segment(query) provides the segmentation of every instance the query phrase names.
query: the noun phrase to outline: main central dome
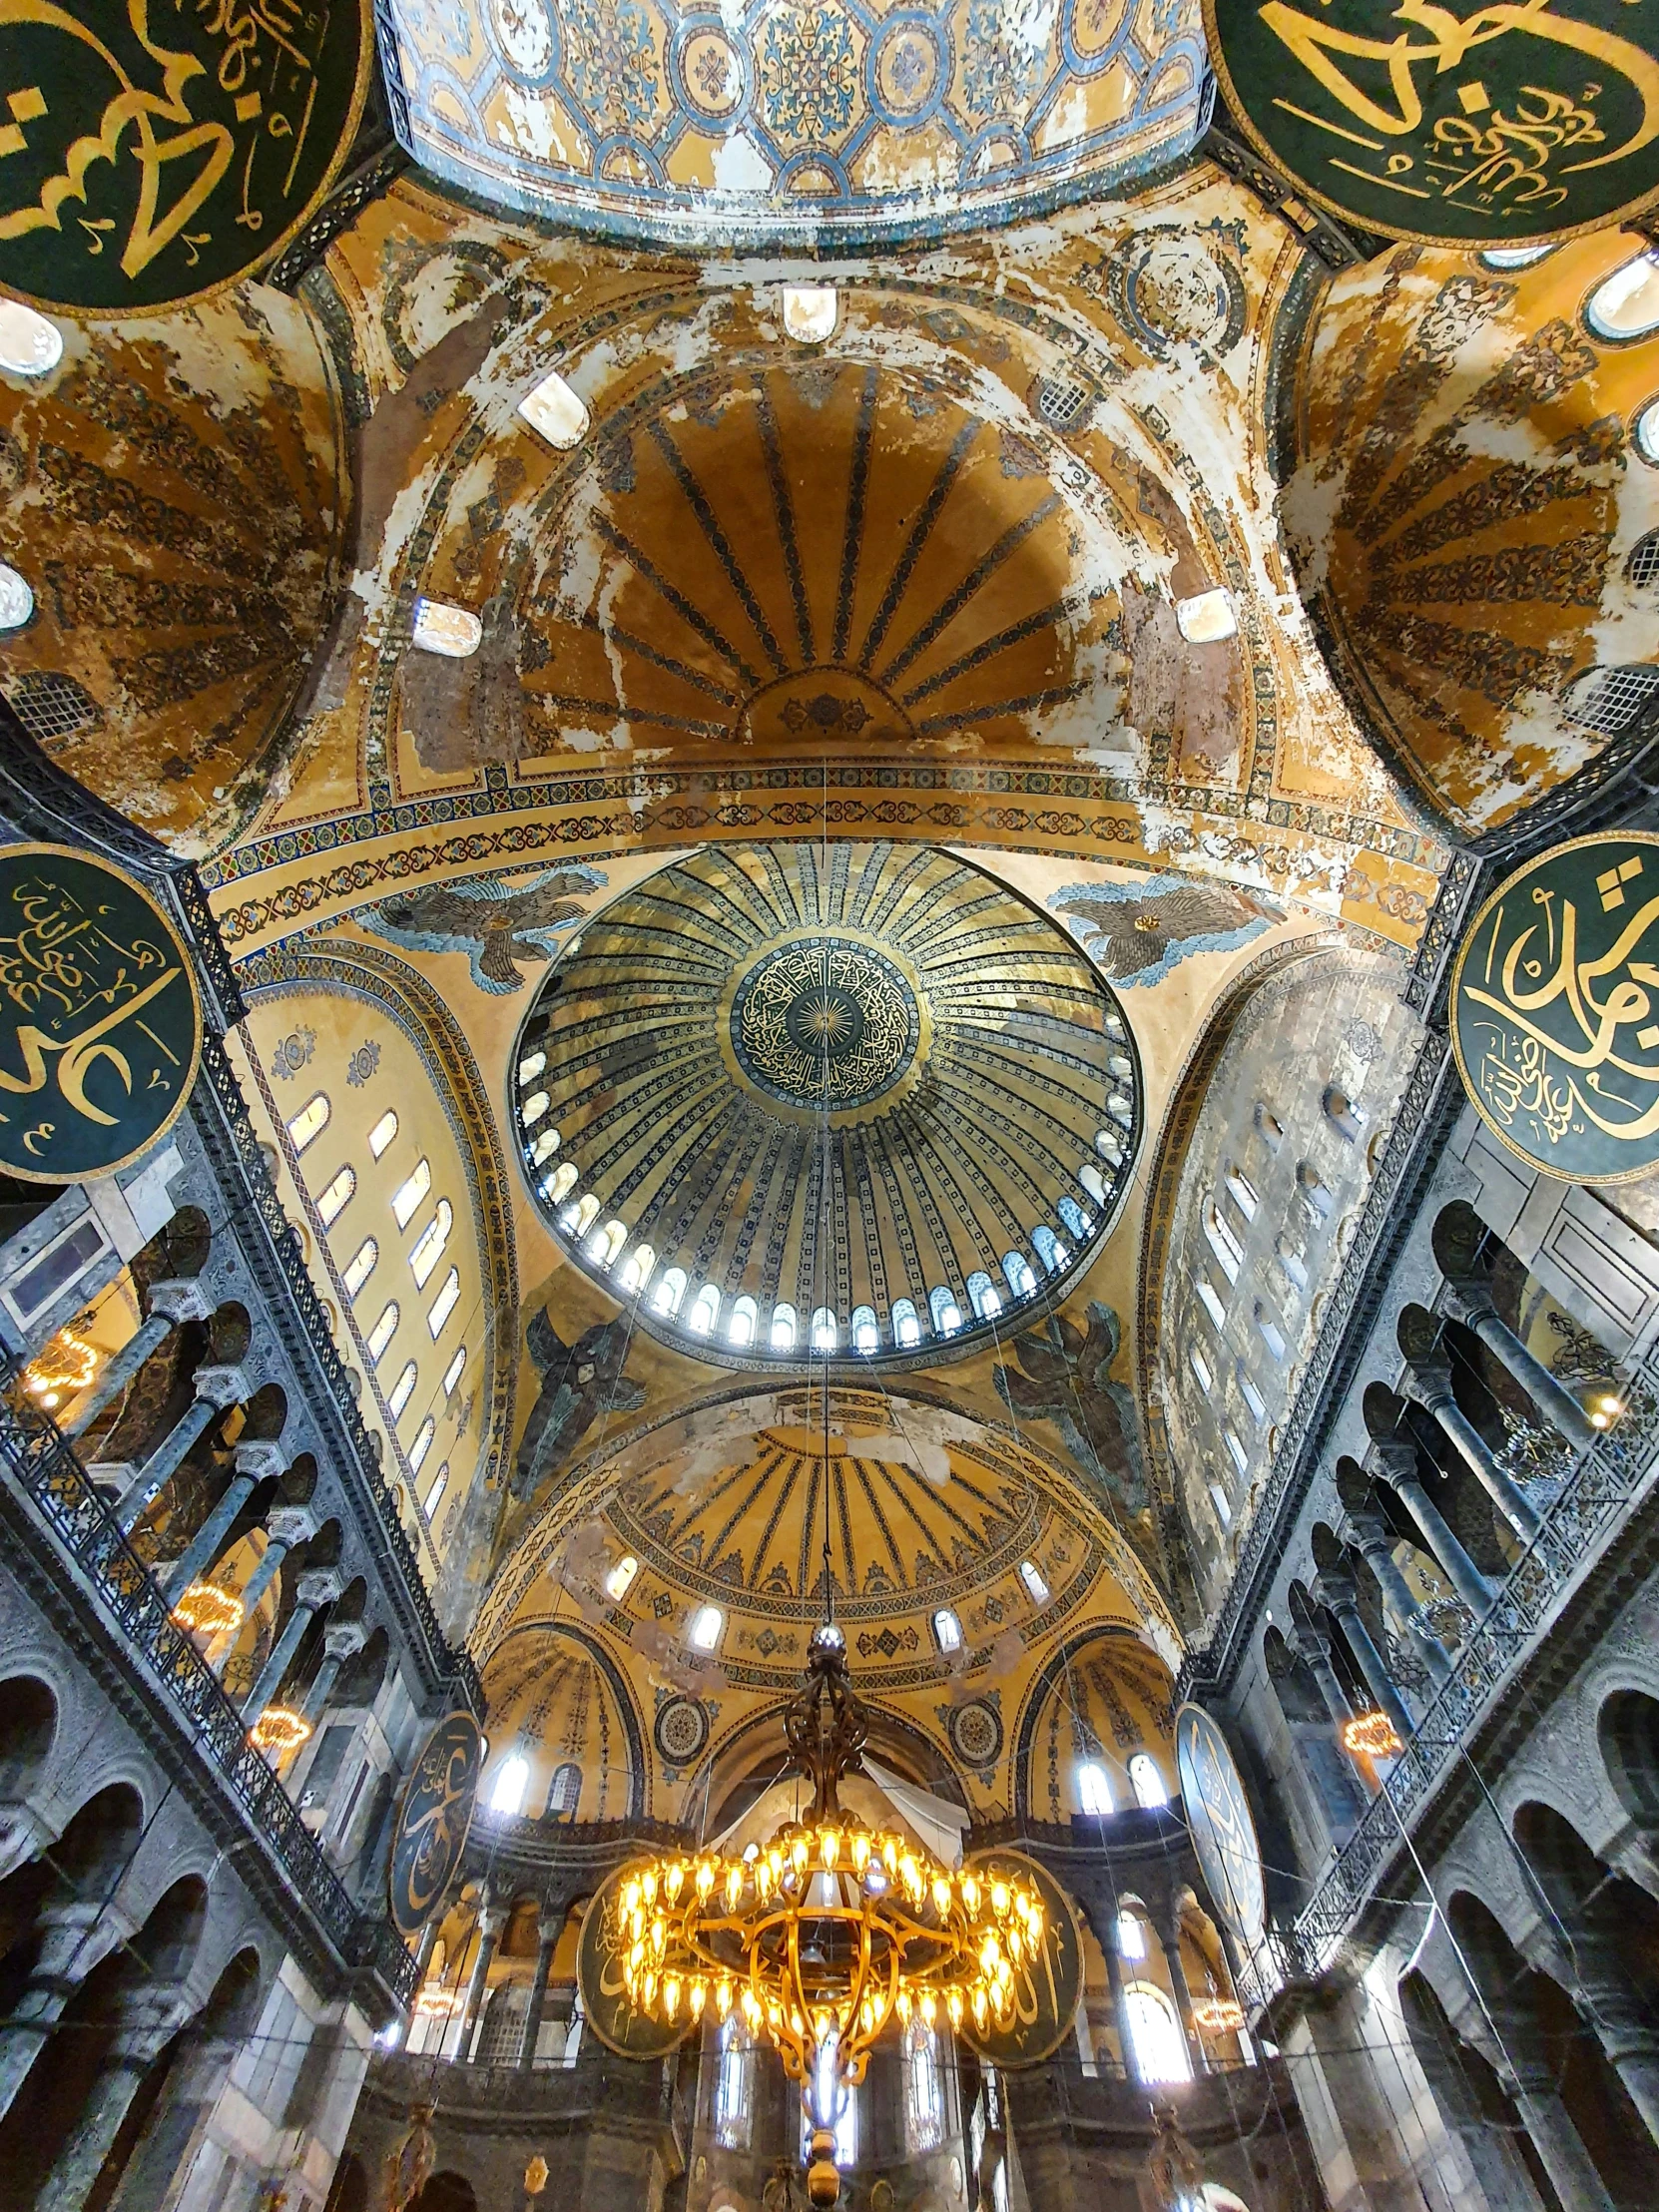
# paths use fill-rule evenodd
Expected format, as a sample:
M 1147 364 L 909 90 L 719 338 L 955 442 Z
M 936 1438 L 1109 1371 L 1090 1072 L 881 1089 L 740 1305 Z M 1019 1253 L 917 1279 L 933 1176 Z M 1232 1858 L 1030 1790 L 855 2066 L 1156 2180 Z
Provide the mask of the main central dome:
M 568 947 L 543 984 L 520 1041 L 516 1099 L 522 1154 L 538 1198 L 575 1258 L 653 1329 L 736 1365 L 769 1365 L 810 1355 L 931 1359 L 990 1330 L 1073 1274 L 1104 1236 L 1128 1173 L 1139 1123 L 1135 1054 L 1117 1002 L 1070 938 L 1015 893 L 961 859 L 927 847 L 800 841 L 709 849 L 666 867 L 608 905 Z

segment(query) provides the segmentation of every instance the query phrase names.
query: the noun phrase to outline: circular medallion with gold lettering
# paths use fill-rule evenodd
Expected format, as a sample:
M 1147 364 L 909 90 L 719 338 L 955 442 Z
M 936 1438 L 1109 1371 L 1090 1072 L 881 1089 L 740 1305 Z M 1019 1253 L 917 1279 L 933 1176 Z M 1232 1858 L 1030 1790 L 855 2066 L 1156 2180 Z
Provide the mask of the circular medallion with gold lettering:
M 1607 833 L 1566 841 L 1523 865 L 1480 908 L 1457 955 L 1451 991 L 1451 1035 L 1459 1072 L 1478 1114 L 1506 1148 L 1546 1175 L 1581 1184 L 1614 1184 L 1645 1175 L 1659 1163 L 1659 836 Z
M 262 4 L 144 6 L 137 0 L 76 0 L 69 6 L 31 2 L 0 9 L 0 285 L 65 313 L 154 314 L 202 299 L 273 260 L 311 216 L 333 182 L 357 130 L 373 59 L 371 0 L 262 0 Z
M 1037 1889 L 1044 1909 L 1044 1936 L 1036 1957 L 1027 1961 L 1015 1975 L 1015 2014 L 1010 2026 L 981 2033 L 968 2018 L 961 2034 L 980 2058 L 1002 2068 L 1034 2064 L 1049 2056 L 1071 2031 L 1082 1989 L 1082 1956 L 1078 1921 L 1069 1900 L 1046 1870 L 1034 1859 L 1012 1850 L 991 1850 L 976 1854 L 964 1863 L 984 1879 L 1002 1872 L 1016 1875 Z
M 1184 1812 L 1198 1861 L 1218 1913 L 1253 1950 L 1260 1942 L 1265 1929 L 1266 1907 L 1260 1848 L 1245 1787 L 1223 1732 L 1207 1711 L 1189 1702 L 1181 1707 L 1176 1720 L 1175 1749 Z
M 591 1900 L 583 1920 L 577 1950 L 577 1978 L 584 2019 L 603 2043 L 617 2054 L 640 2060 L 660 2059 L 686 2039 L 691 2024 L 689 2019 L 676 2024 L 663 2022 L 632 2007 L 623 1983 L 622 1960 L 623 1939 L 619 1922 L 620 1888 L 630 1870 L 623 1868 L 608 1876 Z
M 1322 0 L 1316 9 L 1280 0 L 1203 0 L 1207 48 L 1227 103 L 1259 150 L 1316 202 L 1367 231 L 1427 244 L 1494 247 L 1546 241 L 1619 224 L 1659 196 L 1659 63 L 1652 24 L 1625 0 L 1531 0 L 1521 5 L 1380 9 L 1373 0 Z
M 400 1934 L 410 1937 L 420 1932 L 444 1896 L 460 1860 L 472 1818 L 484 1749 L 478 1725 L 470 1711 L 452 1712 L 435 1726 L 404 1789 L 388 1870 L 389 1905 L 392 1921 Z
M 112 863 L 66 846 L 25 842 L 0 851 L 0 1169 L 29 1181 L 65 1183 L 108 1174 L 133 1162 L 158 1141 L 181 1112 L 194 1083 L 201 1049 L 202 1015 L 190 952 L 158 903 L 138 881 Z

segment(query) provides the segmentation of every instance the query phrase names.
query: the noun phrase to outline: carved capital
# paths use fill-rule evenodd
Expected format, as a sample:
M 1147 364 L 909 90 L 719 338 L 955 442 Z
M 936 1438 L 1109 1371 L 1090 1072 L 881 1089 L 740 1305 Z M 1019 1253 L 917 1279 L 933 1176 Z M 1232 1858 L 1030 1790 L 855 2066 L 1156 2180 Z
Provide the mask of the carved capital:
M 299 1577 L 296 1592 L 297 1604 L 315 1609 L 337 1602 L 344 1589 L 344 1578 L 338 1569 L 331 1567 L 304 1571 Z
M 197 1369 L 193 1378 L 193 1385 L 196 1397 L 222 1409 L 253 1396 L 255 1385 L 245 1370 L 239 1366 L 204 1366 Z
M 330 1623 L 324 1631 L 324 1647 L 326 1655 L 343 1661 L 352 1657 L 362 1650 L 368 1639 L 368 1630 L 363 1622 Z
M 238 1474 L 250 1477 L 256 1482 L 280 1475 L 286 1462 L 278 1444 L 271 1440 L 253 1439 L 241 1441 L 236 1446 L 235 1463 Z
M 316 1532 L 318 1524 L 312 1508 L 307 1505 L 276 1507 L 267 1517 L 267 1533 L 272 1542 L 280 1544 L 286 1549 L 292 1549 L 309 1540 Z
M 161 1281 L 151 1285 L 148 1298 L 149 1312 L 165 1317 L 177 1326 L 188 1322 L 206 1320 L 214 1310 L 214 1303 L 198 1278 L 181 1278 Z

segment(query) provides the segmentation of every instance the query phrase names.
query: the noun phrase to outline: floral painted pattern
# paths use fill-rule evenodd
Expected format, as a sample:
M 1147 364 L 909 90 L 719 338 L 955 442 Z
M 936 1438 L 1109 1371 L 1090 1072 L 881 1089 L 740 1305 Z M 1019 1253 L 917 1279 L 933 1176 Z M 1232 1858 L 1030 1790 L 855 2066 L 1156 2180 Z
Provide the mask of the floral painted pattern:
M 566 0 L 561 12 L 568 72 L 573 89 L 594 120 L 616 131 L 649 126 L 654 117 L 658 80 L 653 18 L 639 0 Z
M 962 85 L 968 107 L 978 115 L 1022 112 L 1045 79 L 1048 58 L 1046 31 L 1030 6 L 1009 5 L 1007 0 L 972 0 L 963 55 Z
M 847 129 L 858 90 L 858 69 L 849 22 L 832 6 L 782 9 L 768 21 L 762 55 L 761 79 L 768 123 L 781 139 L 803 142 L 829 140 Z

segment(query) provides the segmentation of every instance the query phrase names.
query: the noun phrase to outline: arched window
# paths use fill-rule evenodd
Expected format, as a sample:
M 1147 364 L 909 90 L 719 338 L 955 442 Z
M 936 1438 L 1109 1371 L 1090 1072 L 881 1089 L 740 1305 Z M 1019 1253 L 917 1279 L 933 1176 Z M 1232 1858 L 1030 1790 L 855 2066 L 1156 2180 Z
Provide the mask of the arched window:
M 430 1189 L 431 1176 L 428 1160 L 422 1156 L 411 1173 L 398 1188 L 392 1198 L 393 1217 L 399 1230 L 406 1229 L 416 1210 Z
M 607 1593 L 614 1602 L 621 1602 L 639 1572 L 639 1564 L 637 1558 L 630 1554 L 625 1554 L 610 1568 L 605 1577 L 605 1586 Z
M 929 1293 L 928 1301 L 933 1333 L 941 1337 L 949 1337 L 961 1328 L 961 1313 L 954 1296 L 947 1288 L 935 1286 Z
M 1142 1751 L 1132 1754 L 1128 1762 L 1128 1778 L 1137 1803 L 1141 1808 L 1152 1809 L 1167 1807 L 1169 1795 L 1161 1770 L 1150 1754 Z
M 1362 1132 L 1365 1116 L 1344 1091 L 1336 1085 L 1328 1085 L 1323 1094 L 1323 1112 L 1346 1142 L 1356 1142 Z
M 467 1357 L 467 1348 L 463 1345 L 457 1350 L 444 1374 L 442 1386 L 446 1396 L 451 1396 L 464 1369 Z
M 549 444 L 560 450 L 570 450 L 580 443 L 589 428 L 590 416 L 586 404 L 566 380 L 555 370 L 550 369 L 518 404 L 518 412 Z
M 1134 1116 L 1132 1100 L 1126 1095 L 1114 1092 L 1107 1098 L 1106 1111 L 1125 1132 L 1132 1128 Z
M 1283 1141 L 1284 1132 L 1281 1123 L 1264 1102 L 1259 1101 L 1254 1108 L 1254 1125 L 1271 1152 L 1277 1153 Z
M 343 1282 L 348 1296 L 354 1299 L 366 1283 L 377 1264 L 378 1250 L 376 1241 L 371 1237 L 364 1240 L 344 1271 Z
M 1224 1424 L 1223 1432 L 1224 1440 L 1238 1472 L 1242 1475 L 1248 1471 L 1249 1461 L 1249 1454 L 1244 1444 L 1231 1424 Z
M 1125 1907 L 1119 1914 L 1117 1922 L 1116 1940 L 1120 1956 L 1134 1962 L 1144 1961 L 1148 1954 L 1146 1925 L 1141 1916 Z
M 408 1458 L 411 1474 L 418 1474 L 435 1436 L 435 1421 L 431 1416 L 427 1416 L 409 1449 Z
M 1047 1602 L 1050 1594 L 1048 1585 L 1034 1562 L 1028 1559 L 1020 1561 L 1018 1572 L 1032 1603 L 1040 1607 Z
M 1010 1252 L 1004 1255 L 1002 1262 L 1003 1273 L 1011 1295 L 1016 1299 L 1030 1297 L 1035 1291 L 1035 1276 L 1025 1256 L 1018 1252 Z
M 1235 1370 L 1239 1386 L 1254 1419 L 1258 1422 L 1265 1416 L 1266 1402 L 1242 1361 Z
M 626 1242 L 627 1230 L 623 1222 L 615 1219 L 595 1231 L 589 1239 L 586 1249 L 588 1258 L 602 1270 L 608 1272 Z
M 724 1614 L 719 1606 L 705 1605 L 694 1613 L 688 1626 L 687 1640 L 693 1649 L 703 1652 L 714 1652 L 720 1641 L 724 1624 Z
M 286 1123 L 288 1133 L 297 1154 L 302 1154 L 327 1124 L 331 1110 L 327 1096 L 318 1091 Z
M 1122 1167 L 1124 1156 L 1122 1145 L 1115 1133 L 1101 1128 L 1094 1138 L 1094 1150 L 1113 1167 Z
M 575 1241 L 580 1243 L 598 1217 L 600 1203 L 596 1194 L 587 1193 L 559 1217 L 559 1226 Z
M 1483 266 L 1497 271 L 1517 271 L 1531 267 L 1554 252 L 1556 248 L 1551 244 L 1536 246 L 1487 249 L 1477 257 Z
M 453 1213 L 448 1200 L 440 1200 L 432 1220 L 423 1231 L 409 1255 L 409 1264 L 417 1287 L 423 1288 L 445 1247 L 452 1229 Z
M 770 1327 L 769 1339 L 771 1351 L 778 1353 L 790 1353 L 795 1349 L 797 1330 L 797 1314 L 792 1305 L 780 1304 L 773 1309 Z
M 542 1195 L 550 1205 L 557 1206 L 575 1189 L 579 1178 L 579 1172 L 574 1162 L 566 1160 L 542 1183 Z
M 992 1319 L 1001 1312 L 1001 1299 L 987 1272 L 977 1271 L 967 1278 L 966 1289 L 975 1316 L 980 1319 Z
M 1208 1486 L 1209 1495 L 1218 1523 L 1224 1531 L 1230 1528 L 1233 1516 L 1232 1509 L 1225 1490 L 1219 1483 L 1211 1482 Z
M 21 302 L 8 299 L 0 301 L 0 369 L 17 376 L 36 377 L 48 374 L 62 359 L 64 348 L 63 334 L 56 324 Z
M 720 1295 L 713 1285 L 706 1284 L 700 1290 L 688 1317 L 686 1326 L 693 1333 L 704 1337 L 713 1334 L 719 1317 L 720 1307 Z
M 1070 1233 L 1072 1237 L 1080 1242 L 1088 1235 L 1090 1225 L 1082 1210 L 1070 1196 L 1061 1196 L 1057 1202 L 1057 1210 L 1063 1225 Z
M 677 1316 L 687 1285 L 685 1271 L 675 1268 L 666 1272 L 658 1282 L 651 1300 L 652 1311 L 669 1319 Z
M 1208 1395 L 1212 1384 L 1212 1373 L 1201 1351 L 1194 1345 L 1189 1348 L 1189 1365 L 1202 1390 Z
M 1306 1292 L 1309 1281 L 1308 1271 L 1303 1256 L 1299 1250 L 1289 1244 L 1284 1236 L 1280 1235 L 1276 1240 L 1275 1251 L 1279 1266 L 1288 1280 L 1297 1291 Z
M 1156 1984 L 1136 1980 L 1125 1985 L 1125 2006 L 1133 2048 L 1133 2071 L 1142 2082 L 1184 2082 L 1191 2079 L 1191 2061 L 1182 2027 L 1171 1998 Z
M 527 1132 L 544 1118 L 550 1108 L 550 1094 L 544 1089 L 534 1093 L 523 1102 L 521 1109 L 521 1124 Z
M 400 1311 L 397 1303 L 393 1300 L 384 1307 L 366 1341 L 366 1347 L 371 1360 L 377 1365 L 392 1341 L 400 1318 Z
M 1075 1782 L 1079 1809 L 1084 1815 L 1095 1817 L 1110 1815 L 1115 1809 L 1110 1782 L 1105 1768 L 1099 1761 L 1087 1760 L 1079 1763 L 1075 1771 Z
M 754 1345 L 758 1326 L 758 1307 L 753 1297 L 745 1296 L 739 1298 L 734 1304 L 728 1326 L 728 1341 L 734 1348 L 747 1349 Z
M 1595 667 L 1574 678 L 1562 695 L 1562 709 L 1571 721 L 1605 735 L 1617 735 L 1628 729 L 1650 704 L 1659 685 L 1659 667 L 1637 665 Z
M 1218 1333 L 1223 1327 L 1225 1319 L 1225 1309 L 1222 1299 L 1206 1276 L 1197 1277 L 1195 1286 L 1201 1303 Z
M 1213 1200 L 1206 1201 L 1203 1214 L 1205 1237 L 1230 1284 L 1236 1283 L 1243 1258 L 1243 1248 L 1239 1237 Z
M 398 1127 L 398 1118 L 395 1111 L 388 1109 L 375 1123 L 369 1132 L 367 1140 L 372 1157 L 378 1160 L 396 1136 Z
M 1287 1350 L 1287 1341 L 1275 1318 L 1262 1301 L 1256 1301 L 1254 1307 L 1254 1320 L 1261 1337 L 1276 1361 L 1283 1361 Z
M 1246 1176 L 1229 1163 L 1225 1173 L 1225 1186 L 1247 1221 L 1253 1219 L 1259 1204 L 1259 1197 L 1255 1187 Z
M 519 1754 L 504 1760 L 497 1770 L 491 1786 L 488 1802 L 490 1811 L 501 1816 L 516 1817 L 521 1811 L 529 1782 L 529 1762 Z
M 559 1150 L 561 1142 L 560 1131 L 550 1127 L 541 1132 L 536 1138 L 530 1149 L 529 1157 L 532 1167 L 540 1167 Z
M 422 1505 L 422 1510 L 429 1525 L 434 1521 L 444 1495 L 449 1477 L 449 1465 L 447 1461 L 441 1464 L 428 1490 Z
M 316 1198 L 317 1210 L 324 1227 L 330 1227 L 344 1209 L 355 1191 L 355 1172 L 347 1165 L 341 1167 Z
M 1605 343 L 1629 343 L 1659 329 L 1659 256 L 1650 251 L 1636 256 L 1611 273 L 1590 295 L 1584 306 L 1584 319 L 1592 334 Z
M 580 1801 L 582 1778 L 580 1766 L 567 1760 L 555 1769 L 546 1804 L 546 1817 L 556 1820 L 567 1821 L 574 1819 Z
M 1051 1229 L 1045 1225 L 1037 1225 L 1031 1232 L 1032 1245 L 1048 1274 L 1058 1273 L 1065 1263 L 1068 1255 Z
M 937 1646 L 941 1653 L 948 1655 L 957 1651 L 962 1647 L 963 1637 L 958 1617 L 952 1609 L 945 1607 L 936 1610 L 932 1616 L 932 1626 Z
M 422 596 L 416 600 L 410 641 L 417 649 L 448 658 L 467 658 L 476 652 L 482 640 L 482 623 L 476 613 L 452 603 Z
M 902 1348 L 911 1348 L 917 1345 L 920 1339 L 920 1326 L 914 1304 L 906 1298 L 893 1303 L 891 1310 L 891 1320 L 895 1345 Z
M 719 2070 L 716 2084 L 714 2120 L 716 2141 L 721 2147 L 733 2150 L 747 2150 L 751 2137 L 751 2080 L 753 2064 L 753 2047 L 741 2016 L 734 2010 L 721 2025 Z
M 906 2132 L 909 2149 L 913 2155 L 937 2150 L 942 2143 L 944 2127 L 944 2090 L 937 2040 L 932 2029 L 919 2016 L 912 2019 L 905 2031 L 905 2080 Z
M 416 1383 L 418 1371 L 415 1363 L 411 1361 L 404 1367 L 388 1399 L 388 1407 L 394 1420 L 398 1417 L 408 1402 Z
M 1650 465 L 1659 465 L 1659 401 L 1650 401 L 1640 410 L 1633 427 L 1634 442 L 1639 453 Z
M 530 1084 L 543 1071 L 547 1064 L 547 1056 L 545 1050 L 537 1049 L 520 1061 L 517 1071 L 517 1080 L 521 1087 Z
M 1319 1219 L 1329 1219 L 1334 1203 L 1331 1192 L 1310 1162 L 1302 1161 L 1297 1172 L 1298 1187 L 1311 1212 Z
M 438 1339 L 458 1300 L 460 1289 L 458 1270 L 451 1266 L 428 1314 L 429 1333 L 434 1342 Z
M 636 1295 L 643 1291 L 653 1272 L 656 1258 L 654 1248 L 647 1244 L 640 1244 L 629 1256 L 618 1278 L 620 1288 L 625 1294 Z
M 871 1356 L 878 1350 L 879 1341 L 878 1327 L 873 1309 L 866 1305 L 854 1309 L 850 1319 L 849 1336 L 853 1351 L 862 1356 Z
M 822 1308 L 814 1311 L 811 1327 L 811 1349 L 818 1354 L 832 1354 L 838 1348 L 838 1329 L 837 1318 L 831 1309 Z
M 1107 1195 L 1105 1181 L 1100 1172 L 1091 1162 L 1085 1162 L 1078 1170 L 1078 1180 L 1089 1196 L 1103 1209 L 1107 1202 Z
M 1659 583 L 1659 529 L 1647 531 L 1633 546 L 1625 564 L 1625 576 L 1627 581 L 1639 590 L 1649 590 Z

